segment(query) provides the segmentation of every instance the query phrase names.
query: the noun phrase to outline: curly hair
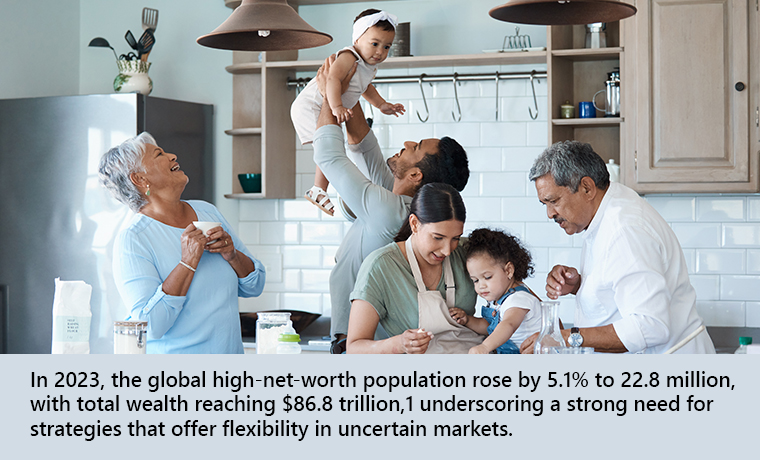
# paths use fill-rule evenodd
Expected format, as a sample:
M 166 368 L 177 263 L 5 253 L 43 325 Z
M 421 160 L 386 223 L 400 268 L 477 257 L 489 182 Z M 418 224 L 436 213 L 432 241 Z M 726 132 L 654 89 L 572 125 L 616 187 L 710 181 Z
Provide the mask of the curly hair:
M 481 228 L 473 231 L 469 236 L 465 248 L 466 259 L 484 254 L 489 256 L 497 262 L 505 265 L 510 261 L 514 267 L 514 275 L 517 281 L 522 281 L 534 274 L 534 268 L 530 253 L 521 243 L 518 238 L 501 231 L 487 228 Z

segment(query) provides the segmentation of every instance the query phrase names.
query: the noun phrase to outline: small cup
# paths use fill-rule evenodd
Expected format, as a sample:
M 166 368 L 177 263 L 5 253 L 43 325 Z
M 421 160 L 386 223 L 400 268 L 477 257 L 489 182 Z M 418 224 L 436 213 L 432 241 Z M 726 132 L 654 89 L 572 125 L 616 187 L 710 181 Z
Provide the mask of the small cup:
M 575 107 L 567 101 L 565 103 L 560 106 L 560 114 L 561 118 L 566 119 L 571 119 L 575 117 Z
M 585 102 L 579 102 L 579 118 L 596 118 L 596 110 L 592 101 L 587 101 Z
M 216 227 L 221 227 L 221 222 L 201 221 L 194 221 L 193 224 L 196 228 L 202 231 L 204 236 L 208 237 L 208 232 L 212 229 Z M 214 240 L 207 243 L 208 244 L 212 244 L 218 240 Z

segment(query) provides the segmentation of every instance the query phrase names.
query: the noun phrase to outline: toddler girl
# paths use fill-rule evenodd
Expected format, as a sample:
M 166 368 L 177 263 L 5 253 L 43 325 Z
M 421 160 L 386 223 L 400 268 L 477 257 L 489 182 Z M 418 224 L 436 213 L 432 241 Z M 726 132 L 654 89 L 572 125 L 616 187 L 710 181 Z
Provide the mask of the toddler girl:
M 406 111 L 402 104 L 392 104 L 385 101 L 371 83 L 377 71 L 376 66 L 386 59 L 395 35 L 397 19 L 394 15 L 374 9 L 369 9 L 362 12 L 354 21 L 352 39 L 354 45 L 339 50 L 335 61 L 331 66 L 326 89 L 326 95 L 333 113 L 339 124 L 353 116 L 352 110 L 361 96 L 384 114 L 398 116 Z M 322 96 L 316 84 L 316 79 L 312 79 L 292 104 L 291 117 L 300 140 L 304 144 L 312 142 L 322 104 Z M 306 192 L 305 197 L 329 215 L 334 215 L 334 207 L 325 191 L 330 183 L 317 167 L 314 186 Z M 355 62 L 358 62 L 357 71 L 351 79 L 347 91 L 341 95 L 341 82 L 348 74 Z
M 481 334 L 489 334 L 483 343 L 470 349 L 469 354 L 485 354 L 495 351 L 499 354 L 519 354 L 519 347 L 523 340 L 541 329 L 540 299 L 522 282 L 534 272 L 529 252 L 520 243 L 518 239 L 503 232 L 483 228 L 472 232 L 466 245 L 466 266 L 478 294 L 489 303 L 481 308 L 481 318 L 466 315 L 464 311 L 458 308 L 450 308 L 450 314 L 457 322 Z

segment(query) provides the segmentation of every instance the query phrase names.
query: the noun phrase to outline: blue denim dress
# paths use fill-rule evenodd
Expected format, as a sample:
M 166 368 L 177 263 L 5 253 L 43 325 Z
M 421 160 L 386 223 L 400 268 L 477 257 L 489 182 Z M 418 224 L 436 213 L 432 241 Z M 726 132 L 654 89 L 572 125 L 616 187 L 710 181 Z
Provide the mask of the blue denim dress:
M 518 291 L 530 292 L 526 286 L 522 285 L 519 285 L 510 289 L 496 302 L 490 302 L 481 308 L 481 316 L 488 321 L 487 333 L 491 335 L 501 320 L 498 306 L 499 306 L 512 294 Z M 511 339 L 494 350 L 498 354 L 519 354 L 520 352 L 516 344 Z

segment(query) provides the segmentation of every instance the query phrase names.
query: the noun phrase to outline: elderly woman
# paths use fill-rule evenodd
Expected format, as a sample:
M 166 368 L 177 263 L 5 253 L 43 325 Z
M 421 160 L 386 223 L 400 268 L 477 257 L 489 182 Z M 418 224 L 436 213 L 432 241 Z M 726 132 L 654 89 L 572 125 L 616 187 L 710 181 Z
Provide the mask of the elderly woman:
M 351 294 L 352 303 L 348 328 L 347 353 L 468 353 L 470 348 L 481 343 L 484 337 L 457 323 L 450 315 L 449 308 L 458 307 L 471 315 L 475 312 L 476 292 L 466 269 L 465 252 L 459 244 L 465 222 L 465 209 L 461 196 L 451 185 L 440 183 L 430 183 L 421 187 L 412 200 L 410 214 L 393 242 L 371 253 L 362 263 L 354 290 Z M 384 340 L 372 340 L 379 322 L 391 337 Z
M 120 233 L 114 248 L 114 274 L 118 288 L 133 320 L 148 321 L 148 353 L 243 353 L 237 298 L 259 296 L 266 280 L 264 266 L 251 255 L 242 243 L 232 232 L 229 224 L 212 204 L 201 201 L 181 201 L 180 197 L 188 181 L 175 155 L 164 151 L 149 133 L 143 133 L 110 150 L 102 157 L 99 167 L 101 183 L 120 201 L 126 204 L 136 213 L 129 225 Z M 222 226 L 211 229 L 206 236 L 193 225 L 194 221 L 221 222 Z

